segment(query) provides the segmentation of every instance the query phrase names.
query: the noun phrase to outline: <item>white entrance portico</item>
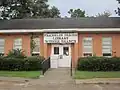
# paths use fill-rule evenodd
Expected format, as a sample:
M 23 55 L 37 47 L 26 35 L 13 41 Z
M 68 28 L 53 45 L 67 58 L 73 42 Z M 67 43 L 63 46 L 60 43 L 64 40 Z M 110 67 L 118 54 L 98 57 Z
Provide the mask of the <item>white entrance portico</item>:
M 51 68 L 66 67 L 70 67 L 71 63 L 71 44 L 73 43 L 77 43 L 78 41 L 78 33 L 45 33 L 44 36 L 44 43 L 51 43 L 51 53 L 50 57 L 51 63 Z

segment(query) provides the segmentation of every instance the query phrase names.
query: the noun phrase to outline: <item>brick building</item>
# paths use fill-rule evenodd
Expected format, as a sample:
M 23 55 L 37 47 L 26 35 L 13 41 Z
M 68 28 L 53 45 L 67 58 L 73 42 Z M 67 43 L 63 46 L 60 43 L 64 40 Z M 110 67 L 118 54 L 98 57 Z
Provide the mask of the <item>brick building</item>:
M 24 50 L 26 55 L 28 56 L 35 55 L 40 55 L 45 57 L 46 58 L 50 57 L 51 61 L 51 68 L 64 67 L 70 67 L 71 59 L 74 66 L 75 65 L 77 61 L 78 57 L 91 56 L 95 55 L 98 56 L 106 56 L 110 57 L 112 56 L 116 56 L 120 57 L 120 18 L 114 17 L 111 18 L 81 18 L 77 19 L 73 18 L 66 18 L 62 19 L 62 18 L 57 19 L 59 18 L 50 19 L 52 18 L 42 19 L 31 19 L 11 20 L 1 20 L 0 23 L 0 53 L 6 55 L 8 54 L 9 50 L 16 49 L 22 49 Z M 30 44 L 32 35 L 36 45 L 31 55 L 31 51 Z

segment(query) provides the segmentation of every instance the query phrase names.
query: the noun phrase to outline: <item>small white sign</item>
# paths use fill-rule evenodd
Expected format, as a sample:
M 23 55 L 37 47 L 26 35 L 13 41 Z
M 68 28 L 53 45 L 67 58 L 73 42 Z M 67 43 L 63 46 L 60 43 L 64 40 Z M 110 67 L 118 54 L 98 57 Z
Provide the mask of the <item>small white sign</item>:
M 78 43 L 78 33 L 44 33 L 44 43 Z

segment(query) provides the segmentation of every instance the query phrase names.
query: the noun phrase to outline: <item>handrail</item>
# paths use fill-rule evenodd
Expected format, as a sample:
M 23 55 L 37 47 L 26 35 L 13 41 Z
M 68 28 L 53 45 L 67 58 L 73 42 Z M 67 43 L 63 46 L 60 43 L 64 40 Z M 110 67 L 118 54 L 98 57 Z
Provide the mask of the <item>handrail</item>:
M 50 56 L 49 58 L 44 60 L 41 64 L 42 64 L 42 74 L 44 75 L 46 71 L 50 68 Z
M 72 67 L 73 69 L 72 64 L 72 57 L 71 59 L 71 63 L 70 74 L 72 77 Z

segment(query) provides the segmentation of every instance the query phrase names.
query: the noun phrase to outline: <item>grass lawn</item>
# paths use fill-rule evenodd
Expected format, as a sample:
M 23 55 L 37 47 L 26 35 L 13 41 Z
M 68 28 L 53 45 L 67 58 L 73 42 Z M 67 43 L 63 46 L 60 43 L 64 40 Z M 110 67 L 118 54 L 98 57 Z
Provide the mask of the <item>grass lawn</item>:
M 99 78 L 120 78 L 120 72 L 96 72 L 82 71 L 76 71 L 74 78 L 77 79 L 86 79 Z
M 0 71 L 0 76 L 9 77 L 17 77 L 30 78 L 38 78 L 40 74 L 40 71 Z

